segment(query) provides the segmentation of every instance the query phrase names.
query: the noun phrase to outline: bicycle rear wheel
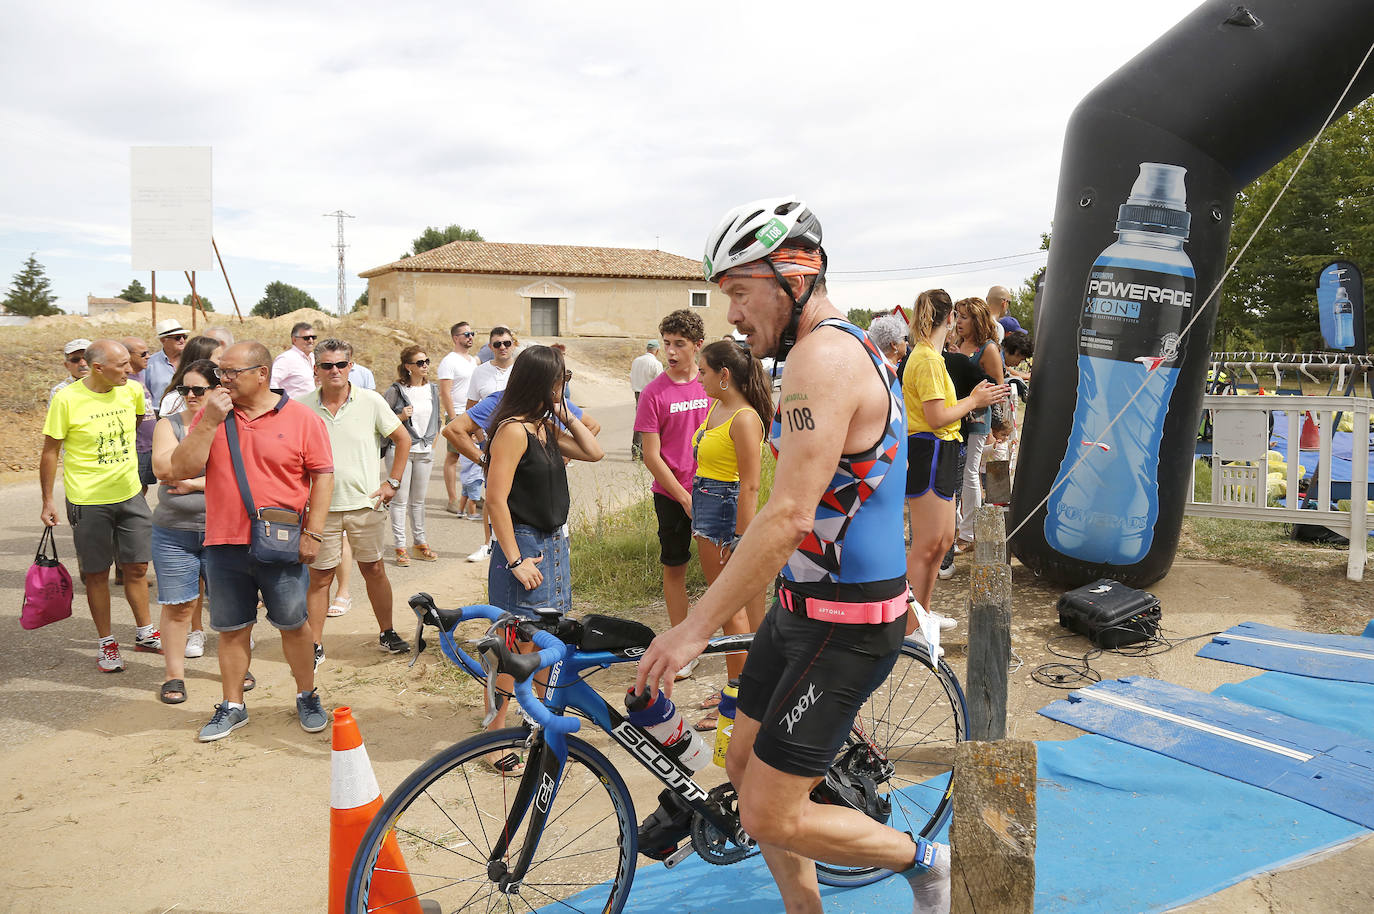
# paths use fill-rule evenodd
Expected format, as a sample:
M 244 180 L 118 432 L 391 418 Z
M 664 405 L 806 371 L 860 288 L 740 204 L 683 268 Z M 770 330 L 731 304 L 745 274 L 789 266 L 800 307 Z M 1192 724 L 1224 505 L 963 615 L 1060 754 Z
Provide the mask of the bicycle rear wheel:
M 930 838 L 944 825 L 950 815 L 955 744 L 967 738 L 968 723 L 964 695 L 956 677 L 943 660 L 932 664 L 926 644 L 907 638 L 891 674 L 861 708 L 852 731 L 835 764 L 849 774 L 871 778 L 890 809 L 881 819 L 892 828 Z M 874 867 L 852 868 L 817 862 L 818 879 L 826 885 L 847 886 L 864 885 L 885 877 L 890 871 Z
M 369 826 L 351 868 L 345 911 L 352 912 L 414 912 L 450 914 L 461 911 L 506 912 L 541 910 L 614 914 L 622 909 L 633 881 L 637 843 L 633 803 L 622 778 L 603 754 L 576 737 L 570 737 L 567 764 L 524 881 L 504 892 L 498 883 L 502 865 L 514 867 L 530 838 L 528 809 L 519 816 L 500 862 L 491 866 L 492 848 L 502 835 L 524 777 L 503 777 L 485 764 L 483 758 L 521 751 L 529 731 L 517 727 L 466 739 L 429 759 L 392 793 Z M 394 837 L 411 884 L 398 891 L 399 871 L 387 846 Z M 387 881 L 390 897 L 369 898 L 376 875 L 378 895 Z

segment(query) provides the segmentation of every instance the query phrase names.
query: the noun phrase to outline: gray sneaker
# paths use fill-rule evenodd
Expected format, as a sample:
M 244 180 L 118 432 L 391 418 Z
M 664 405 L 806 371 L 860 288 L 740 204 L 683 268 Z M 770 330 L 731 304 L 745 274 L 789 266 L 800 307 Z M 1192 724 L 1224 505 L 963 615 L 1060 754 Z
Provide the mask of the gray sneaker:
M 312 690 L 304 696 L 298 695 L 296 700 L 298 716 L 301 726 L 306 732 L 313 733 L 321 731 L 329 725 L 329 717 L 323 708 L 317 690 Z
M 230 707 L 227 703 L 220 703 L 215 706 L 215 712 L 211 719 L 199 732 L 198 739 L 202 742 L 211 742 L 225 737 L 248 722 L 248 715 L 245 708 Z

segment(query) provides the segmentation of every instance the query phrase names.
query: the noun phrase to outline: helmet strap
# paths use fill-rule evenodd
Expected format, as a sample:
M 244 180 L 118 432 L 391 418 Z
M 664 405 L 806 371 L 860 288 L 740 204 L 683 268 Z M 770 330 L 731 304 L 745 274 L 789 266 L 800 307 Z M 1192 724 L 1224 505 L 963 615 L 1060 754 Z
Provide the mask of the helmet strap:
M 820 247 L 821 269 L 799 299 L 794 295 L 790 285 L 771 258 L 764 258 L 776 280 L 793 304 L 790 318 L 780 340 L 778 350 L 774 356 L 776 373 L 776 365 L 786 359 L 796 342 L 796 337 L 802 312 L 819 282 L 824 280 L 828 261 L 825 249 Z

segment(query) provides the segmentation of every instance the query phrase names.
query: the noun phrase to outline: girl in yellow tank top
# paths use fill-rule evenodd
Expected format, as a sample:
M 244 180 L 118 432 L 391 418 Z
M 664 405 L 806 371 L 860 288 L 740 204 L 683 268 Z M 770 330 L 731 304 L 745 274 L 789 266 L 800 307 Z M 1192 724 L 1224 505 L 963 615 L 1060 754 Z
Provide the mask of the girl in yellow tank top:
M 692 438 L 698 466 L 692 487 L 692 531 L 698 547 L 698 556 L 708 585 L 716 580 L 739 538 L 755 517 L 759 495 L 764 433 L 773 411 L 772 390 L 760 363 L 734 341 L 728 339 L 706 345 L 699 354 L 700 381 L 713 401 L 705 421 Z M 726 634 L 741 634 L 756 631 L 764 616 L 763 593 L 758 594 L 721 627 Z M 731 654 L 726 657 L 728 678 L 737 680 L 744 665 L 744 654 Z M 695 724 L 698 730 L 714 730 L 716 719 L 714 711 Z M 714 709 L 713 699 L 702 705 Z

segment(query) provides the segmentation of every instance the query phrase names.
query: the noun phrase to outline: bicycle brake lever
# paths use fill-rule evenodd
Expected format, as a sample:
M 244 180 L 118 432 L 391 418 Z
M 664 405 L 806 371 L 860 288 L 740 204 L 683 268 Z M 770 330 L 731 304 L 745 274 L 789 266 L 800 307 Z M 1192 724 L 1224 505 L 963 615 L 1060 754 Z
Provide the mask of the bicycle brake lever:
M 424 625 L 424 621 L 422 617 L 417 620 L 417 626 L 412 645 L 412 657 L 407 669 L 413 668 L 418 661 L 419 656 L 425 645 L 422 636 Z

